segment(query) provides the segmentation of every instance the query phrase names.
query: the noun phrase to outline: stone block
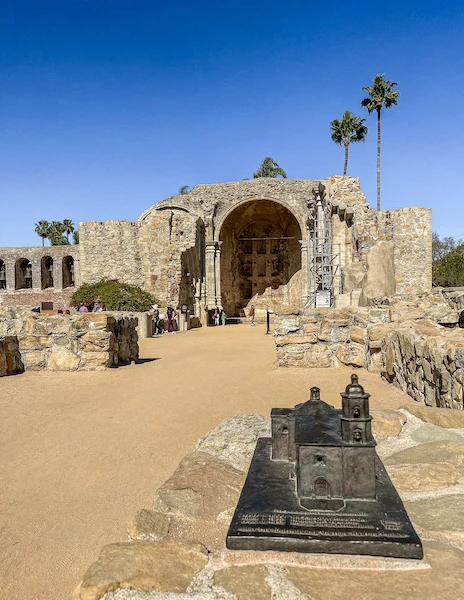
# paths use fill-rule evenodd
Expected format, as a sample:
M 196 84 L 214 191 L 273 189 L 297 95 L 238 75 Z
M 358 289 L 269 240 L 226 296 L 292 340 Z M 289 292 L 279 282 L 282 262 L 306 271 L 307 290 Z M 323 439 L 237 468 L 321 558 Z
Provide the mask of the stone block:
M 348 366 L 359 367 L 365 367 L 367 362 L 366 347 L 360 344 L 352 343 L 348 344 L 343 344 L 339 346 L 335 353 L 336 358 L 343 364 Z
M 146 509 L 142 509 L 137 512 L 135 516 L 128 525 L 127 532 L 130 538 L 134 539 L 150 539 L 155 540 L 167 537 L 169 531 L 170 517 L 165 514 Z
M 234 566 L 216 571 L 214 575 L 214 585 L 219 586 L 233 593 L 238 600 L 271 600 L 271 590 L 266 580 L 268 573 L 268 569 L 263 565 L 248 565 L 246 566 Z
M 112 362 L 113 358 L 112 353 L 108 352 L 100 351 L 102 352 L 82 352 L 81 357 L 81 368 L 95 370 L 104 369 L 109 367 L 113 364 Z
M 277 347 L 280 347 L 291 344 L 314 344 L 317 342 L 317 338 L 316 334 L 308 334 L 306 335 L 288 335 L 276 337 L 276 343 Z
M 73 371 L 78 369 L 80 362 L 80 358 L 76 355 L 66 348 L 61 346 L 55 346 L 52 350 L 48 358 L 48 369 L 56 371 Z
M 31 351 L 27 351 L 21 352 L 21 358 L 24 365 L 25 370 L 43 370 L 46 368 L 47 364 L 46 354 L 44 350 L 33 350 Z

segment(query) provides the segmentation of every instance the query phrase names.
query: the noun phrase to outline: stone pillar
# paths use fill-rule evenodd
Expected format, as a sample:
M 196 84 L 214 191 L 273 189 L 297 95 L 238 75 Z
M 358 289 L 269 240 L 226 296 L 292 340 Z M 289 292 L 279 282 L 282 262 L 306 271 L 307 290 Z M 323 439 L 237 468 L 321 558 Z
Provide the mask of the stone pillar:
M 207 308 L 212 308 L 216 305 L 215 292 L 215 263 L 214 265 L 215 257 L 215 252 L 216 242 L 212 241 L 206 242 L 205 255 L 205 268 L 206 274 L 205 278 L 206 288 L 206 302 Z
M 307 303 L 310 291 L 309 290 L 309 280 L 308 257 L 308 242 L 303 240 L 299 240 L 301 247 L 301 273 L 302 271 L 301 284 L 302 299 L 303 307 Z
M 42 264 L 41 257 L 31 260 L 32 270 L 32 289 L 38 290 L 42 290 Z
M 15 259 L 5 259 L 6 279 L 6 291 L 14 291 L 15 287 Z
M 53 261 L 53 286 L 55 290 L 63 290 L 63 259 L 64 258 L 60 257 Z
M 216 304 L 220 307 L 222 307 L 221 281 L 221 249 L 222 241 L 218 241 L 215 256 L 215 286 L 216 294 L 215 292 L 216 300 Z

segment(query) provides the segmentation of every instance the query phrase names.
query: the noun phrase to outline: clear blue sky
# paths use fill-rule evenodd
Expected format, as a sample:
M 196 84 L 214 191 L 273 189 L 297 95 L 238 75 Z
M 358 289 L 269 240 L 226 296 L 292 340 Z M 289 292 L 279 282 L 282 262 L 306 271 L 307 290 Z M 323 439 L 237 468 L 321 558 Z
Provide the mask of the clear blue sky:
M 464 235 L 463 183 L 464 5 L 462 1 L 393 0 L 383 3 L 357 1 L 239 0 L 228 2 L 204 0 L 0 0 L 0 246 L 39 245 L 33 223 L 41 219 L 78 221 L 116 219 L 135 220 L 146 207 L 177 192 L 180 186 L 249 178 L 265 156 L 272 156 L 291 178 L 323 178 L 343 171 L 343 149 L 330 141 L 329 122 L 347 110 L 366 117 L 370 129 L 367 143 L 350 146 L 349 174 L 358 177 L 372 207 L 376 202 L 376 120 L 361 109 L 362 85 L 369 85 L 376 72 L 398 82 L 399 106 L 383 113 L 382 142 L 382 208 L 391 209 L 411 205 L 433 207 L 434 228 L 440 235 Z

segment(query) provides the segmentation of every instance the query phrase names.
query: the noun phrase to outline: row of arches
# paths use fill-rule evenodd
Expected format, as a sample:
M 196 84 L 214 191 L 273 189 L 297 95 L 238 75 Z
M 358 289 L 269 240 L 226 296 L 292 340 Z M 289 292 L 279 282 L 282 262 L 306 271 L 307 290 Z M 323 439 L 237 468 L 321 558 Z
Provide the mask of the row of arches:
M 74 271 L 74 258 L 71 256 L 66 256 L 62 259 L 61 266 L 61 285 L 56 281 L 55 270 L 55 262 L 51 256 L 45 256 L 41 259 L 40 270 L 40 285 L 41 289 L 57 287 L 67 288 L 75 286 Z M 14 265 L 14 290 L 33 289 L 33 269 L 32 262 L 26 258 L 19 258 Z M 4 261 L 0 258 L 0 289 L 4 290 L 8 289 L 8 275 L 7 267 Z

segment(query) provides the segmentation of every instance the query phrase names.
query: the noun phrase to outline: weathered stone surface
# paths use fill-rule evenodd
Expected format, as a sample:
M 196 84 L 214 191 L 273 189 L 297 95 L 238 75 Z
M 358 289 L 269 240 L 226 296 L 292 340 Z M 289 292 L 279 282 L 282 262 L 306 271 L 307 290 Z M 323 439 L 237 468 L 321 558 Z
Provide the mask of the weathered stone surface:
M 85 575 L 79 589 L 74 596 L 75 600 L 98 600 L 107 592 L 111 592 L 119 588 L 127 588 L 142 591 L 175 592 L 180 593 L 185 592 L 193 578 L 207 563 L 207 550 L 199 544 L 185 544 L 179 541 L 162 541 L 158 542 L 136 541 L 135 542 L 115 544 L 104 547 L 98 559 L 89 569 Z
M 343 271 L 343 289 L 345 293 L 351 292 L 352 290 L 361 289 L 361 283 L 366 273 L 366 265 L 362 262 L 353 262 L 347 265 Z
M 170 521 L 169 517 L 165 514 L 146 509 L 142 509 L 137 512 L 135 516 L 128 525 L 127 531 L 130 538 L 134 540 L 139 539 L 161 539 L 167 537 L 169 530 Z
M 464 428 L 464 411 L 450 411 L 452 410 L 442 408 L 426 407 L 420 404 L 412 405 L 409 404 L 402 407 L 406 410 L 422 420 L 444 428 Z
M 366 306 L 376 299 L 384 299 L 395 294 L 396 288 L 394 252 L 394 247 L 392 242 L 384 241 L 377 241 L 372 245 L 367 254 L 367 272 L 361 283 L 362 290 L 359 302 L 360 306 Z
M 344 344 L 340 345 L 335 354 L 336 357 L 342 364 L 357 367 L 362 367 L 366 366 L 366 359 L 367 359 L 365 346 L 354 343 L 349 344 Z
M 406 417 L 401 412 L 393 410 L 370 410 L 373 419 L 372 424 L 372 430 L 376 441 L 379 442 L 389 437 L 398 436 L 401 432 L 402 428 L 406 421 Z
M 46 368 L 47 361 L 45 352 L 42 350 L 32 350 L 34 351 L 21 352 L 21 358 L 24 365 L 25 370 L 42 370 Z
M 257 566 L 229 567 L 215 572 L 214 579 L 214 585 L 222 587 L 236 595 L 237 600 L 271 600 L 271 590 L 265 579 L 269 575 L 265 566 L 259 565 Z
M 427 444 L 433 442 L 448 442 L 463 443 L 464 437 L 457 432 L 451 431 L 434 425 L 429 423 L 424 423 L 423 425 L 414 431 L 411 435 L 412 439 L 416 442 Z
M 352 327 L 350 334 L 350 340 L 359 344 L 366 344 L 366 330 L 359 327 Z
M 406 507 L 413 524 L 418 526 L 422 530 L 437 530 L 464 531 L 464 494 L 448 494 L 450 495 L 429 498 L 413 501 L 406 501 Z M 464 561 L 462 566 L 464 569 Z
M 314 334 L 308 334 L 304 335 L 289 335 L 278 337 L 276 339 L 276 344 L 278 347 L 283 346 L 290 344 L 309 344 L 307 343 L 313 344 L 317 342 L 317 336 Z
M 269 437 L 271 434 L 271 426 L 269 421 L 259 414 L 251 415 L 238 415 L 224 420 L 213 430 L 197 442 L 196 450 L 210 454 L 228 463 L 238 470 L 247 471 L 255 449 L 257 437 Z
M 245 477 L 245 473 L 236 469 L 226 462 L 204 452 L 196 451 L 186 456 L 174 473 L 158 490 L 152 510 L 168 513 L 179 513 L 191 517 L 201 518 L 207 520 L 215 520 L 223 511 L 236 505 Z
M 78 369 L 80 361 L 80 358 L 65 347 L 57 346 L 52 349 L 52 350 L 50 355 L 48 359 L 48 367 L 50 370 L 61 371 L 73 371 Z

